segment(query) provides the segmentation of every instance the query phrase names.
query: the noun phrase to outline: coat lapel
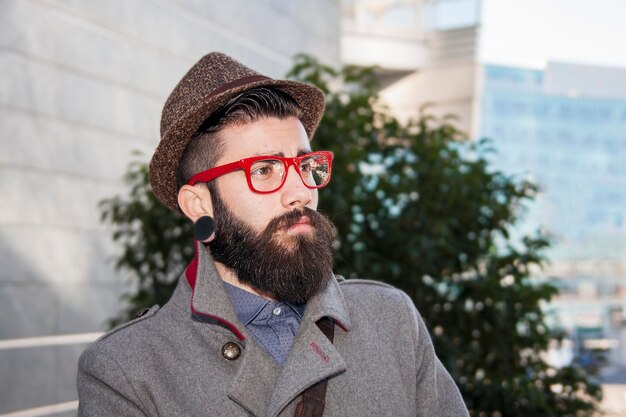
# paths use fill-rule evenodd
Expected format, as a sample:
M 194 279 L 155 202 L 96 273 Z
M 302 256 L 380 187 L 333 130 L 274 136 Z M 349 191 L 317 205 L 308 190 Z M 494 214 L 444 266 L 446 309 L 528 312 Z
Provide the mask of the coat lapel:
M 243 348 L 241 357 L 237 361 L 237 367 L 236 374 L 227 390 L 228 396 L 252 415 L 260 417 L 267 415 L 267 407 L 273 394 L 280 367 L 270 355 L 260 346 L 253 342 L 251 335 L 239 321 L 213 261 L 207 251 L 200 245 L 197 255 L 197 275 L 191 281 L 195 283 L 191 296 L 191 310 L 198 319 L 220 325 L 231 330 L 238 339 Z
M 241 359 L 237 373 L 228 390 L 228 396 L 250 413 L 259 417 L 267 415 L 267 407 L 273 394 L 280 370 L 280 368 L 276 361 L 267 354 L 264 349 L 255 343 L 247 343 L 247 347 Z
M 247 337 L 244 333 L 244 326 L 239 322 L 227 292 L 217 271 L 213 259 L 208 255 L 208 250 L 199 244 L 197 252 L 197 273 L 191 299 L 191 310 L 195 315 L 199 315 L 229 329 L 243 342 Z
M 345 372 L 346 366 L 344 359 L 334 346 L 316 325 L 317 320 L 327 316 L 335 320 L 335 338 L 341 331 L 348 331 L 351 325 L 345 304 L 338 284 L 333 277 L 325 290 L 319 293 L 309 301 L 296 338 L 285 363 L 278 376 L 273 394 L 267 410 L 267 416 L 276 416 L 292 401 L 305 390 L 320 381 Z

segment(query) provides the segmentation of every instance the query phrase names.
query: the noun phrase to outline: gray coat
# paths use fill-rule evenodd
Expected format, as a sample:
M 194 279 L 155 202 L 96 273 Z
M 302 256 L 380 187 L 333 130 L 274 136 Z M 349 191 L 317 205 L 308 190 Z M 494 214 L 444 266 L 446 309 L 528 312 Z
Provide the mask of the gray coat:
M 332 280 L 327 287 L 308 302 L 298 333 L 284 366 L 280 367 L 263 348 L 257 344 L 238 320 L 210 256 L 203 249 L 197 260 L 182 277 L 170 301 L 162 308 L 154 307 L 147 314 L 101 337 L 81 355 L 78 372 L 79 416 L 292 416 L 303 390 L 321 380 L 329 377 L 324 416 L 469 416 L 457 387 L 436 356 L 427 329 L 407 294 L 385 284 L 361 280 Z M 318 319 L 328 315 L 337 322 L 333 344 L 328 340 L 315 324 Z M 226 360 L 221 349 L 228 342 L 236 342 L 241 348 L 241 355 L 235 360 Z

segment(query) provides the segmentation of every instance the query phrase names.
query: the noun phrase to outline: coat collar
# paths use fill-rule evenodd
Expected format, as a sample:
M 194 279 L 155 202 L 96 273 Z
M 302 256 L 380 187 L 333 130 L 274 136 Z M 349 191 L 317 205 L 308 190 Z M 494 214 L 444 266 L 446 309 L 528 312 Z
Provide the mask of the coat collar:
M 232 331 L 241 342 L 246 339 L 242 326 L 239 322 L 233 308 L 226 290 L 223 285 L 214 263 L 207 250 L 202 244 L 196 241 L 196 256 L 187 268 L 185 275 L 192 291 L 191 298 L 191 311 L 195 316 L 199 316 L 213 320 Z
M 208 251 L 203 245 L 196 241 L 196 255 L 185 271 L 187 281 L 192 290 L 191 303 L 191 309 L 194 314 L 204 316 L 214 320 L 228 328 L 242 341 L 246 339 L 245 332 L 234 311 L 227 292 L 217 271 L 214 263 Z M 323 317 L 330 317 L 345 331 L 349 331 L 351 324 L 346 304 L 336 279 L 329 279 L 328 285 L 308 301 L 304 317 L 315 322 Z
M 308 302 L 294 343 L 282 369 L 262 347 L 248 341 L 243 343 L 246 351 L 240 360 L 236 375 L 228 391 L 229 397 L 254 415 L 261 416 L 276 416 L 292 401 L 307 388 L 322 380 L 344 372 L 346 368 L 345 361 L 335 347 L 317 327 L 316 321 L 324 317 L 331 317 L 336 322 L 335 338 L 340 331 L 337 327 L 346 332 L 352 327 L 347 307 L 337 280 L 333 277 L 325 288 L 311 298 Z M 196 242 L 196 256 L 185 272 L 186 280 L 191 291 L 191 311 L 195 317 L 207 319 L 227 328 L 242 342 L 249 337 L 249 333 L 239 321 L 210 255 L 203 245 Z

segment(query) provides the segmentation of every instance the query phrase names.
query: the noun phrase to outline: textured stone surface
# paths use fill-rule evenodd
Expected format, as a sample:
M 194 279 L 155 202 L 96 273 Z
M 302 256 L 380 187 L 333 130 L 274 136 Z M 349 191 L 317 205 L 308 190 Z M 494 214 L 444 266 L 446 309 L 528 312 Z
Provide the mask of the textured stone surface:
M 16 226 L 0 229 L 0 268 L 2 279 L 0 283 L 0 315 L 2 322 L 0 329 L 0 340 L 96 331 L 104 329 L 103 323 L 120 308 L 119 297 L 125 288 L 125 279 L 115 271 L 110 257 L 116 250 L 107 233 L 78 230 L 69 230 L 62 227 L 34 227 L 27 225 Z
M 162 103 L 161 99 L 98 79 L 69 71 L 64 68 L 32 59 L 11 51 L 0 54 L 0 76 L 6 83 L 0 91 L 0 104 L 25 111 L 38 116 L 47 116 L 62 120 L 69 124 L 84 125 L 115 135 L 127 135 L 141 139 L 157 137 L 158 117 Z
M 4 198 L 0 208 L 0 340 L 101 331 L 105 321 L 121 309 L 119 298 L 129 284 L 113 267 L 111 257 L 117 249 L 110 239 L 110 230 L 100 224 L 97 204 L 101 199 L 125 192 L 122 177 L 135 149 L 143 151 L 147 161 L 158 141 L 160 112 L 167 95 L 189 67 L 208 51 L 218 50 L 230 54 L 258 71 L 281 78 L 290 66 L 293 54 L 307 52 L 330 64 L 339 64 L 339 2 L 334 0 L 261 0 L 257 1 L 149 0 L 100 2 L 76 0 L 9 0 L 0 2 L 0 194 Z M 84 345 L 0 350 L 0 413 L 70 401 L 76 398 L 74 383 L 76 360 Z
M 0 107 L 0 121 L 6 140 L 0 150 L 0 162 L 3 167 L 31 171 L 35 168 L 49 176 L 51 172 L 104 182 L 120 182 L 119 174 L 125 170 L 129 162 L 134 159 L 132 152 L 137 149 L 147 156 L 151 153 L 156 143 L 156 137 L 148 140 L 138 140 L 128 136 L 112 134 L 99 129 L 70 123 L 51 117 L 35 116 L 24 111 Z M 16 172 L 17 177 L 10 174 L 9 178 L 14 181 L 20 175 Z M 113 158 L 103 158 L 102 155 L 117 155 Z
M 16 350 L 0 350 L 0 373 L 2 377 L 0 381 L 0 413 L 8 412 L 60 403 L 78 399 L 74 388 L 78 357 L 86 345 L 73 345 L 62 347 L 52 347 L 27 348 Z
M 114 282 L 118 286 L 121 282 L 114 272 L 112 263 L 109 258 L 116 250 L 105 230 L 101 232 L 33 224 L 23 223 L 12 225 L 4 225 L 0 230 L 0 250 L 3 255 L 0 259 L 1 285 L 29 285 L 40 282 L 52 285 L 60 285 Z

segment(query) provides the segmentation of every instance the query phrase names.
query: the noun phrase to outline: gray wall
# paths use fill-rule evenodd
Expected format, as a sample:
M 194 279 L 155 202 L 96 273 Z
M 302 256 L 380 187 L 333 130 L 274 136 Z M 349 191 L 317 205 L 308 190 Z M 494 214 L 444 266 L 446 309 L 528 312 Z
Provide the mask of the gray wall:
M 76 400 L 74 382 L 77 358 L 85 342 L 50 346 L 50 339 L 31 341 L 23 338 L 87 333 L 104 330 L 103 322 L 121 308 L 118 298 L 129 283 L 122 274 L 115 272 L 110 257 L 117 251 L 110 239 L 110 231 L 99 223 L 97 204 L 101 199 L 123 192 L 122 176 L 134 150 L 142 150 L 147 161 L 157 143 L 160 112 L 165 98 L 186 70 L 205 53 L 216 49 L 229 54 L 261 72 L 276 77 L 284 76 L 294 54 L 306 51 L 335 66 L 339 58 L 339 2 L 335 0 L 227 0 L 164 0 L 106 1 L 64 0 L 1 0 L 0 5 L 0 193 L 4 197 L 0 207 L 0 413 Z M 37 347 L 11 348 L 10 343 L 33 342 Z

